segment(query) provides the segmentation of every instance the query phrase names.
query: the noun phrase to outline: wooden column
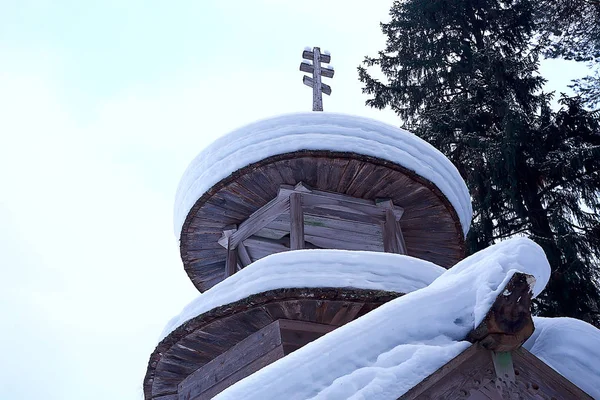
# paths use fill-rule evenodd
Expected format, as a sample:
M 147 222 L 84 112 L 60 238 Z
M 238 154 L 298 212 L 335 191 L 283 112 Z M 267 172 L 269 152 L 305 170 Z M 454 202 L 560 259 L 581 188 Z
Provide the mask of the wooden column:
M 386 252 L 399 254 L 399 248 L 398 243 L 396 239 L 396 224 L 395 217 L 391 209 L 386 210 L 384 226 L 383 234 L 384 248 L 385 253 Z
M 290 250 L 305 249 L 304 234 L 304 221 L 302 205 L 302 193 L 290 193 Z
M 225 278 L 226 278 L 234 274 L 237 270 L 237 251 L 232 245 L 232 238 L 231 235 L 228 239 L 227 254 L 225 268 Z
M 383 226 L 383 233 L 384 251 L 386 252 L 400 254 L 407 254 L 403 235 L 399 223 L 399 219 L 403 212 L 399 213 L 395 212 L 394 205 L 391 200 L 379 199 L 376 202 L 377 206 L 385 209 L 385 216 Z

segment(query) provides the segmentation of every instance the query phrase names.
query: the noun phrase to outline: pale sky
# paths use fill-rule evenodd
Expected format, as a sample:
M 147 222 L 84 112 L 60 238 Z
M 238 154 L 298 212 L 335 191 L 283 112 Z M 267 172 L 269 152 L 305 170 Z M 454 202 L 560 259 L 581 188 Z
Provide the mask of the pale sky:
M 182 266 L 172 227 L 173 201 L 179 178 L 192 158 L 215 138 L 252 121 L 274 115 L 311 109 L 312 91 L 301 83 L 303 74 L 298 70 L 304 46 L 318 46 L 331 52 L 336 77 L 326 82 L 334 89 L 331 97 L 324 98 L 324 110 L 362 115 L 399 125 L 393 112 L 366 109 L 356 68 L 365 55 L 373 55 L 385 45 L 378 23 L 387 18 L 391 0 L 366 1 L 350 0 L 310 2 L 266 0 L 213 1 L 71 0 L 0 0 L 0 317 L 0 341 L 4 346 L 0 364 L 0 398 L 5 399 L 142 399 L 142 381 L 149 356 L 165 323 L 197 295 Z M 543 75 L 552 78 L 547 90 L 563 90 L 571 78 L 582 76 L 585 67 L 554 62 L 543 64 Z

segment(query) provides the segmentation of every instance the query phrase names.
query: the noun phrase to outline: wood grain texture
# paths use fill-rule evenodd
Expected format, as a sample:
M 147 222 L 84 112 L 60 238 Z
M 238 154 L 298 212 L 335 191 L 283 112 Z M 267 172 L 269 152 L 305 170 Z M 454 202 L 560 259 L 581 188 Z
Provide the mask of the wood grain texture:
M 401 400 L 434 400 L 451 399 L 464 400 L 469 398 L 471 390 L 479 388 L 483 384 L 489 382 L 493 377 L 493 367 L 491 357 L 488 351 L 477 345 L 473 345 L 443 366 L 434 373 L 420 382 L 398 399 Z
M 532 297 L 531 286 L 534 281 L 533 276 L 521 273 L 515 273 L 498 296 L 482 322 L 472 331 L 468 335 L 468 340 L 472 342 L 478 342 L 486 348 L 498 352 L 509 352 L 519 348 L 530 337 L 534 330 L 533 321 L 531 315 L 531 301 Z
M 297 250 L 304 249 L 305 245 L 304 244 L 305 239 L 304 236 L 304 215 L 302 207 L 303 205 L 303 195 L 300 193 L 291 193 L 289 198 L 290 206 L 290 250 Z
M 492 352 L 486 349 L 481 344 L 475 344 L 443 366 L 434 373 L 420 382 L 399 398 L 399 400 L 536 400 L 588 400 L 593 399 L 576 386 L 525 349 L 520 348 L 512 352 L 514 367 L 514 379 L 501 379 L 496 376 L 492 359 Z
M 202 292 L 222 280 L 227 250 L 216 248 L 214 244 L 220 237 L 225 226 L 233 224 L 239 225 L 260 208 L 276 197 L 281 184 L 293 185 L 303 181 L 316 191 L 336 192 L 342 195 L 357 197 L 371 202 L 379 198 L 387 198 L 404 210 L 401 221 L 401 229 L 408 255 L 427 260 L 448 268 L 464 257 L 464 240 L 460 223 L 457 214 L 443 194 L 432 183 L 396 164 L 376 158 L 350 153 L 323 151 L 300 151 L 271 157 L 238 170 L 214 186 L 201 197 L 191 209 L 182 228 L 180 250 L 185 270 L 196 287 Z M 327 217 L 341 222 L 345 212 L 314 207 L 314 218 Z M 368 215 L 364 215 L 362 223 L 378 223 Z M 310 214 L 309 210 L 304 208 L 305 220 Z M 307 225 L 304 233 L 309 234 Z
M 215 308 L 186 322 L 167 336 L 156 348 L 150 358 L 144 384 L 145 399 L 154 399 L 164 396 L 177 394 L 178 386 L 191 374 L 241 342 L 275 321 L 283 319 L 290 320 L 281 328 L 285 333 L 286 351 L 293 351 L 305 342 L 315 339 L 318 334 L 342 325 L 392 299 L 402 294 L 384 291 L 331 288 L 293 288 L 273 290 L 251 296 L 237 302 Z M 330 326 L 325 329 L 322 325 Z

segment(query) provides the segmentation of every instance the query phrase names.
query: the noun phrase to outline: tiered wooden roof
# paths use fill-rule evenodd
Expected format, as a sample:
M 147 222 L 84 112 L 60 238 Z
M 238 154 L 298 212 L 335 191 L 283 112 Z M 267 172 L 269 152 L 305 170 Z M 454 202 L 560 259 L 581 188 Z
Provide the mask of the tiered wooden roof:
M 178 328 L 160 343 L 152 354 L 144 382 L 145 398 L 157 400 L 207 400 L 234 383 L 325 334 L 365 314 L 401 294 L 393 292 L 346 288 L 293 288 L 274 290 L 257 294 L 236 302 L 219 307 L 190 320 Z
M 449 268 L 465 256 L 464 236 L 470 222 L 470 206 L 466 187 L 451 164 L 430 146 L 400 130 L 354 117 L 322 115 L 277 119 L 238 132 L 230 138 L 234 144 L 221 153 L 215 152 L 197 165 L 209 168 L 208 172 L 189 169 L 186 175 L 183 193 L 178 199 L 181 216 L 176 214 L 176 229 L 180 236 L 180 250 L 186 272 L 199 291 L 204 291 L 258 260 L 279 252 L 304 249 L 347 249 L 404 254 Z M 374 290 L 358 285 L 329 287 L 281 286 L 264 291 L 253 292 L 188 317 L 162 340 L 152 354 L 143 386 L 146 400 L 207 400 L 240 380 L 314 340 L 400 296 L 404 290 Z M 515 273 L 482 322 L 463 339 L 475 344 L 403 395 L 400 399 L 431 399 L 586 398 L 590 397 L 520 346 L 534 331 L 530 312 L 532 276 Z M 233 278 L 243 282 L 259 263 Z M 388 269 L 373 272 L 389 279 Z M 204 296 L 227 287 L 228 280 Z M 372 141 L 365 132 L 381 136 Z M 286 134 L 294 144 L 285 146 Z M 246 156 L 246 148 L 257 154 Z M 256 132 L 258 140 L 247 139 Z M 395 133 L 405 139 L 395 141 Z M 352 142 L 339 144 L 334 139 Z M 218 170 L 230 168 L 224 175 Z M 215 158 L 215 153 L 228 159 Z
M 319 150 L 319 137 L 312 134 L 306 140 L 306 148 L 265 157 L 235 170 L 198 196 L 186 216 L 181 229 L 180 248 L 185 270 L 196 287 L 203 292 L 249 263 L 273 253 L 298 248 L 328 248 L 398 252 L 433 262 L 448 268 L 464 257 L 465 251 L 464 239 L 465 221 L 460 218 L 454 206 L 436 184 L 412 170 L 401 162 L 360 153 L 360 146 L 354 151 Z M 392 226 L 391 221 L 386 224 L 385 205 L 393 212 L 398 224 L 399 240 L 387 238 L 384 232 Z M 375 133 L 388 129 L 393 145 L 401 149 L 404 144 L 400 139 L 394 145 L 392 136 L 397 133 L 399 138 L 411 134 L 388 126 L 368 125 Z M 293 215 L 302 219 L 303 238 L 302 245 L 294 246 L 294 233 L 291 227 Z M 306 132 L 318 132 L 319 128 L 312 119 L 298 122 L 289 118 L 281 122 L 282 129 L 293 123 L 307 125 Z M 292 213 L 288 197 L 299 185 L 305 191 L 299 195 L 303 198 Z M 227 267 L 228 249 L 228 235 L 232 236 L 236 260 Z M 432 160 L 431 155 L 423 154 L 425 169 L 435 171 L 438 166 Z M 253 146 L 273 147 L 272 138 L 266 137 L 263 144 L 259 139 Z M 330 126 L 320 127 L 324 131 L 335 131 L 336 119 L 331 119 Z M 352 132 L 348 126 L 340 126 L 339 130 L 347 134 Z M 317 119 L 328 122 L 328 114 L 320 114 Z M 419 149 L 412 149 L 412 157 L 419 159 Z M 462 181 L 455 170 L 450 180 Z M 251 126 L 244 132 L 248 137 L 254 134 Z M 419 146 L 438 152 L 423 142 Z M 287 195 L 286 202 L 279 201 L 283 194 Z M 231 140 L 240 140 L 244 138 L 239 135 Z M 365 119 L 356 119 L 364 125 Z M 244 149 L 239 149 L 240 157 Z M 439 153 L 434 155 L 443 158 Z

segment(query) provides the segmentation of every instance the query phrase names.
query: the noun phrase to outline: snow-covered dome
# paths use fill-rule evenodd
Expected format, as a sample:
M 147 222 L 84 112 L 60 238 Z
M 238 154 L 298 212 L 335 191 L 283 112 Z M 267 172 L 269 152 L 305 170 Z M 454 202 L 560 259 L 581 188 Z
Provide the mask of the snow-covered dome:
M 191 163 L 180 182 L 175 201 L 174 229 L 181 242 L 181 255 L 188 275 L 200 290 L 206 290 L 223 279 L 226 250 L 217 242 L 227 227 L 239 224 L 276 197 L 283 186 L 305 185 L 322 193 L 336 193 L 358 201 L 376 201 L 387 198 L 399 209 L 400 223 L 408 255 L 427 260 L 448 268 L 464 257 L 464 236 L 469 229 L 472 213 L 469 192 L 457 170 L 442 153 L 410 132 L 367 118 L 338 114 L 313 112 L 279 116 L 254 123 L 234 131 L 218 139 L 199 154 Z M 369 229 L 363 229 L 361 238 L 373 238 L 373 243 L 361 239 L 348 246 L 326 246 L 323 241 L 336 236 L 329 233 L 306 233 L 314 238 L 312 247 L 384 251 L 381 235 L 371 235 Z M 274 252 L 250 248 L 246 259 L 252 262 Z M 274 222 L 277 226 L 267 226 L 265 236 L 290 221 L 288 217 Z M 312 221 L 306 229 L 314 229 L 322 221 Z M 279 235 L 267 239 L 282 240 Z M 376 220 L 371 226 L 379 226 Z

